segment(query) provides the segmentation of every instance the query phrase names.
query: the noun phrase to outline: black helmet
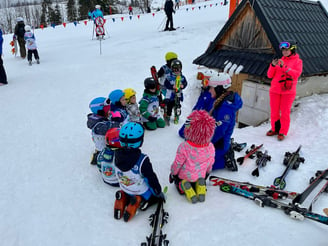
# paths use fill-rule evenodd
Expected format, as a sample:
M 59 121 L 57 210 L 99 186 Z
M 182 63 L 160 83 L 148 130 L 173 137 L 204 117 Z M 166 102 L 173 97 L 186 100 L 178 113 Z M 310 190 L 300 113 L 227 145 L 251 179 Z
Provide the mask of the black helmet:
M 177 60 L 173 60 L 171 63 L 171 68 L 174 73 L 178 72 L 179 74 L 182 70 L 182 64 L 180 60 L 176 59 Z
M 151 77 L 149 77 L 144 80 L 144 85 L 146 89 L 155 89 L 156 87 L 156 81 Z

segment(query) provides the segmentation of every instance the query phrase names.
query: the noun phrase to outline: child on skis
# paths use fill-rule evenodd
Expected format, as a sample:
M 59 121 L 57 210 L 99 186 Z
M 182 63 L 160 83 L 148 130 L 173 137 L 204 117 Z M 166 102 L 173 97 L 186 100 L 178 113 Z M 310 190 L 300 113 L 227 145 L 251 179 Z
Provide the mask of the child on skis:
M 166 89 L 164 85 L 165 80 L 171 73 L 172 72 L 171 67 L 171 62 L 178 59 L 178 55 L 176 53 L 172 52 L 168 52 L 165 54 L 165 58 L 166 64 L 165 64 L 161 67 L 157 73 L 158 81 L 160 85 L 160 96 L 159 101 L 160 99 L 160 104 L 161 108 L 164 108 L 165 106 L 164 100 L 162 99 L 162 95 L 163 95 L 165 99 Z
M 149 130 L 154 130 L 158 128 L 163 128 L 165 127 L 165 123 L 163 119 L 161 117 L 159 111 L 160 113 L 159 104 L 159 100 L 157 96 L 156 82 L 153 78 L 149 77 L 144 80 L 144 84 L 145 88 L 142 99 L 139 103 L 139 106 L 140 112 L 142 116 L 142 120 L 145 128 Z
M 118 89 L 111 92 L 108 97 L 110 101 L 110 107 L 111 111 L 110 118 L 113 123 L 118 124 L 121 126 L 128 122 L 129 120 L 129 115 L 126 109 L 126 103 L 125 96 L 123 91 L 119 89 Z
M 97 164 L 97 158 L 99 153 L 106 147 L 105 136 L 106 133 L 112 126 L 111 122 L 108 119 L 108 113 L 110 109 L 110 105 L 106 105 L 106 98 L 102 97 L 97 97 L 90 102 L 89 107 L 92 113 L 87 114 L 87 127 L 93 131 L 91 131 L 92 137 L 92 139 L 95 145 L 95 151 L 92 156 L 92 158 L 90 164 L 95 165 Z
M 115 163 L 116 173 L 119 183 L 121 189 L 116 192 L 116 198 L 114 206 L 114 218 L 119 220 L 123 217 L 124 221 L 128 222 L 135 216 L 137 209 L 144 211 L 151 205 L 157 203 L 160 199 L 164 199 L 164 195 L 162 191 L 161 186 L 155 173 L 153 170 L 149 157 L 141 152 L 140 148 L 142 145 L 144 137 L 144 129 L 140 123 L 133 122 L 129 122 L 122 127 L 119 133 L 120 143 L 122 148 L 115 150 Z
M 106 143 L 106 147 L 100 152 L 97 158 L 97 165 L 101 174 L 102 178 L 105 183 L 115 187 L 119 187 L 119 185 L 115 170 L 114 158 L 114 154 L 116 149 L 121 147 L 119 140 L 119 134 L 120 128 L 115 127 L 108 130 L 105 136 Z
M 203 73 L 199 72 L 197 75 L 197 79 L 202 81 L 201 82 L 201 91 L 197 101 L 192 110 L 204 110 L 208 112 L 211 110 L 214 100 L 211 96 L 208 85 L 210 77 L 218 73 L 213 70 L 207 70 Z M 180 137 L 184 138 L 184 132 L 185 124 L 184 126 L 183 124 L 178 133 Z
M 127 100 L 126 109 L 129 115 L 129 121 L 132 122 L 140 122 L 141 120 L 140 112 L 138 104 L 136 101 L 136 91 L 131 88 L 128 88 L 124 90 L 125 99 Z
M 206 179 L 211 171 L 215 156 L 215 149 L 211 141 L 215 128 L 215 121 L 205 110 L 195 110 L 188 116 L 184 132 L 185 138 L 186 140 L 179 145 L 174 162 L 171 166 L 171 171 L 169 179 L 170 183 L 174 183 L 179 193 L 185 195 L 188 201 L 195 204 L 197 201 L 204 202 L 206 193 Z
M 40 64 L 38 50 L 37 51 L 36 41 L 34 33 L 31 32 L 31 28 L 29 25 L 25 25 L 25 30 L 24 39 L 26 42 L 27 49 L 28 51 L 27 57 L 30 67 L 32 64 L 32 54 L 33 54 L 35 59 L 37 62 L 37 64 Z
M 170 119 L 172 112 L 173 108 L 174 110 L 174 124 L 178 124 L 180 113 L 181 115 L 181 101 L 183 101 L 183 97 L 182 90 L 186 88 L 187 84 L 187 81 L 185 77 L 182 73 L 182 64 L 180 60 L 173 60 L 171 64 L 172 72 L 169 74 L 165 80 L 164 84 L 166 88 L 165 102 L 166 106 L 164 114 L 164 118 L 167 125 L 171 124 L 170 123 Z

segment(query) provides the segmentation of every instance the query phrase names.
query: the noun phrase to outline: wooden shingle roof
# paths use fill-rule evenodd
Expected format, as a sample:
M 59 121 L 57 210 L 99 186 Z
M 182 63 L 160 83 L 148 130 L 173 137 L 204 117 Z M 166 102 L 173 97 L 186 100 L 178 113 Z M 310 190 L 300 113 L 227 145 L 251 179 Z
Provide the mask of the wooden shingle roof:
M 297 52 L 303 61 L 303 71 L 302 76 L 306 77 L 308 76 L 328 74 L 328 13 L 319 1 L 315 2 L 302 0 L 243 0 L 221 30 L 204 54 L 195 59 L 192 63 L 212 68 L 224 69 L 226 61 L 245 66 L 241 73 L 265 77 L 269 65 L 273 57 L 277 55 L 281 56 L 279 45 L 280 41 L 291 40 L 297 41 L 298 45 Z M 237 24 L 239 29 L 248 29 L 248 32 L 239 31 L 239 36 L 231 31 Z M 250 22 L 245 20 L 246 17 L 253 20 Z M 253 26 L 246 26 L 253 22 Z M 267 42 L 263 41 L 267 38 Z

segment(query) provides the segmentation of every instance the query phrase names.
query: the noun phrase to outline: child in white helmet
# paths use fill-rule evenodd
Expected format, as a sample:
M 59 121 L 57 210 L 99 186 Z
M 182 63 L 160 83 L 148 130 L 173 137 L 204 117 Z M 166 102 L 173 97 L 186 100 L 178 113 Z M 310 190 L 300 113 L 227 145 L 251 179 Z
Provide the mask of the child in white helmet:
M 38 51 L 37 48 L 36 41 L 34 33 L 31 32 L 31 26 L 27 25 L 26 24 L 24 28 L 25 30 L 24 39 L 26 42 L 26 44 L 28 52 L 27 57 L 30 66 L 31 64 L 32 66 L 32 54 L 34 54 L 34 57 L 37 62 L 37 64 L 40 64 Z

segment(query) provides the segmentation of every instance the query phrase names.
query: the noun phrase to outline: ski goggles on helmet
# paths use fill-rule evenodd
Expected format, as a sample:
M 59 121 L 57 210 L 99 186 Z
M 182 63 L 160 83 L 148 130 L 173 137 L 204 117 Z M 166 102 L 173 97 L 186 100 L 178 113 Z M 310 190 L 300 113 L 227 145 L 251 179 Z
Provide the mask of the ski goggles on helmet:
M 292 45 L 288 42 L 281 42 L 279 45 L 279 49 L 289 49 L 291 46 Z

